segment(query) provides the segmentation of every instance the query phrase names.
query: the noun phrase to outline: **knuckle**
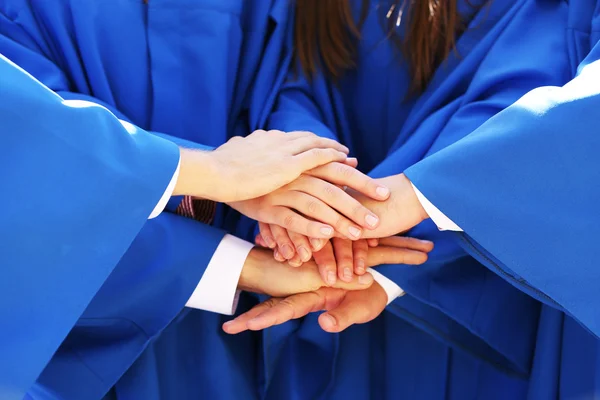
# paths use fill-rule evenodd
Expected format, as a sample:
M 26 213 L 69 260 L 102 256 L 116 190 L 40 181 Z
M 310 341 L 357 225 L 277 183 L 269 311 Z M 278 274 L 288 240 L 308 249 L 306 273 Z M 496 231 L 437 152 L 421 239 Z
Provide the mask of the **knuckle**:
M 356 170 L 344 164 L 338 163 L 337 162 L 335 167 L 336 171 L 336 174 L 344 178 L 345 179 L 349 179 L 353 177 L 354 177 Z
M 284 298 L 279 304 L 282 308 L 284 310 L 283 313 L 287 316 L 292 319 L 296 318 L 296 306 L 294 302 L 288 298 Z
M 323 158 L 325 157 L 324 150 L 325 149 L 317 148 L 312 148 L 310 151 L 311 156 L 312 156 L 317 159 Z
M 367 212 L 364 207 L 364 206 L 357 202 L 353 205 L 352 211 L 352 215 L 355 217 L 360 217 Z
M 337 258 L 338 264 L 341 266 L 345 267 L 353 264 L 353 259 L 351 256 L 347 255 L 342 255 L 342 256 Z
M 312 199 L 307 201 L 307 209 L 308 213 L 312 214 L 316 214 L 319 210 L 319 204 L 316 200 Z
M 279 302 L 280 301 L 276 298 L 270 298 L 264 302 L 265 307 L 270 308 L 268 309 L 275 307 Z
M 336 197 L 337 193 L 336 187 L 332 184 L 327 182 L 324 182 L 324 186 L 323 191 L 325 195 L 328 199 L 332 199 Z
M 296 218 L 294 215 L 289 214 L 284 217 L 282 222 L 282 226 L 287 229 L 291 229 L 295 224 Z
M 339 232 L 342 232 L 346 226 L 346 221 L 343 217 L 339 216 L 334 224 L 334 229 Z

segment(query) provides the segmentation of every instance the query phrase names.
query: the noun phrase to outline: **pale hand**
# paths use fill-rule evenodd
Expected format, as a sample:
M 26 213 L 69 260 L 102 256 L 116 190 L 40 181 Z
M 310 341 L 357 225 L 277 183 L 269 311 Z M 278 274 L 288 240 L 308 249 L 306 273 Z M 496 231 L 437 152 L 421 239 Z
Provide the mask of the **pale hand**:
M 377 238 L 393 236 L 399 233 L 407 231 L 429 217 L 423 208 L 416 195 L 409 180 L 404 174 L 402 174 L 375 180 L 379 183 L 390 189 L 391 193 L 390 198 L 384 202 L 373 201 L 360 193 L 353 191 L 352 194 L 361 204 L 380 217 L 380 224 L 374 230 L 365 230 L 363 234 L 363 238 Z
M 303 173 L 299 178 L 267 195 L 245 201 L 228 203 L 230 206 L 241 213 L 261 222 L 280 226 L 288 231 L 314 238 L 331 238 L 335 232 L 347 238 L 355 241 L 363 235 L 363 229 L 375 229 L 379 223 L 379 218 L 342 189 L 339 186 L 351 188 L 364 196 L 377 201 L 385 201 L 390 195 L 389 189 L 355 169 L 353 166 L 342 163 L 334 162 Z
M 262 196 L 275 190 L 295 180 L 304 172 L 335 161 L 343 162 L 347 159 L 348 148 L 332 140 L 320 137 L 308 132 L 294 132 L 266 131 L 258 130 L 246 137 L 235 137 L 213 151 L 205 152 L 186 149 L 181 150 L 180 172 L 174 195 L 188 195 L 220 202 L 228 202 L 245 200 Z

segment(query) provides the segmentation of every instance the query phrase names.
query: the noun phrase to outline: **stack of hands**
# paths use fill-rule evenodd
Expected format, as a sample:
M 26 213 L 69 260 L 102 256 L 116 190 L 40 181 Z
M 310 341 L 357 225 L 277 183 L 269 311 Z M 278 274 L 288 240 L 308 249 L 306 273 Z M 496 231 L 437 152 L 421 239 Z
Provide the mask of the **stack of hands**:
M 340 332 L 355 323 L 365 323 L 377 317 L 387 305 L 388 297 L 385 291 L 373 278 L 367 268 L 383 264 L 423 264 L 433 247 L 431 242 L 394 235 L 412 228 L 427 217 L 408 179 L 402 174 L 381 179 L 373 179 L 356 170 L 358 160 L 347 157 L 348 149 L 339 143 L 305 132 L 257 131 L 245 138 L 234 138 L 213 152 L 201 153 L 182 149 L 181 165 L 182 177 L 196 177 L 192 179 L 180 178 L 175 193 L 189 193 L 201 186 L 203 193 L 195 193 L 196 197 L 224 202 L 249 217 L 259 221 L 260 232 L 255 239 L 258 246 L 252 250 L 244 265 L 238 285 L 239 289 L 269 295 L 273 297 L 222 326 L 225 332 L 233 334 L 248 330 L 259 330 L 322 310 L 327 311 L 319 317 L 319 325 L 328 332 Z

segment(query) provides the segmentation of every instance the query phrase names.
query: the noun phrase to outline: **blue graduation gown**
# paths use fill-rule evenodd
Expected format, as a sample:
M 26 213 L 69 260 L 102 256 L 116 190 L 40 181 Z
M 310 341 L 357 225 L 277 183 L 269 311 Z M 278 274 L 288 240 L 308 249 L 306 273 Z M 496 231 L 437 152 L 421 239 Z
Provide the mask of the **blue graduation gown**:
M 544 304 L 540 321 L 530 390 L 534 398 L 600 398 L 600 319 L 598 315 L 598 284 L 600 280 L 594 242 L 600 233 L 595 221 L 599 196 L 593 183 L 599 176 L 597 153 L 597 111 L 600 104 L 600 81 L 599 6 L 589 2 L 579 2 L 582 14 L 570 15 L 574 33 L 582 39 L 578 51 L 579 58 L 589 52 L 585 47 L 592 46 L 588 56 L 579 66 L 576 77 L 565 86 L 535 89 L 463 140 L 408 169 L 407 174 L 429 198 L 466 231 L 456 235 L 462 246 L 508 282 Z
M 0 127 L 3 153 L 0 180 L 4 188 L 1 201 L 0 222 L 3 228 L 0 261 L 2 267 L 0 281 L 0 316 L 3 328 L 0 334 L 0 397 L 4 399 L 21 399 L 45 366 L 109 275 L 142 227 L 166 188 L 175 170 L 179 156 L 177 146 L 140 129 L 124 125 L 106 109 L 90 103 L 68 103 L 5 58 L 0 55 Z
M 351 394 L 360 398 L 462 399 L 469 398 L 523 398 L 535 394 L 531 368 L 539 353 L 538 321 L 542 325 L 546 317 L 537 298 L 507 283 L 502 272 L 484 267 L 486 260 L 462 246 L 451 232 L 439 232 L 430 220 L 412 230 L 409 235 L 432 240 L 437 244 L 427 263 L 421 267 L 384 266 L 379 269 L 407 291 L 408 295 L 395 301 L 380 320 L 372 324 L 352 328 L 340 335 L 329 335 L 319 331 L 313 315 L 299 325 L 274 328 L 267 334 L 265 348 L 272 398 L 287 396 L 294 398 L 342 398 Z M 302 79 L 290 81 L 282 91 L 277 107 L 270 120 L 270 127 L 286 130 L 308 130 L 339 139 L 350 147 L 361 163 L 360 167 L 377 177 L 396 174 L 466 136 L 535 87 L 550 85 L 562 85 L 572 77 L 577 64 L 585 53 L 590 30 L 580 25 L 591 19 L 591 1 L 493 1 L 476 14 L 457 44 L 458 54 L 452 53 L 437 71 L 426 91 L 420 97 L 405 99 L 409 79 L 406 68 L 385 38 L 379 18 L 388 8 L 374 5 L 364 27 L 357 69 L 348 73 L 336 87 L 320 77 L 311 84 Z M 294 368 L 287 367 L 297 359 L 303 360 L 298 354 L 312 354 L 319 358 L 320 378 L 303 385 L 310 370 L 310 360 Z M 440 197 L 443 189 L 454 188 L 437 173 L 428 176 Z M 445 162 L 445 175 L 459 177 L 453 166 Z M 489 218 L 481 218 L 481 224 L 489 223 Z M 469 207 L 460 209 L 467 216 Z
M 265 122 L 279 85 L 285 77 L 291 55 L 287 30 L 290 9 L 286 0 L 172 0 L 83 2 L 77 1 L 9 0 L 0 4 L 0 52 L 27 70 L 53 91 L 68 99 L 86 99 L 103 105 L 122 119 L 173 142 L 193 147 L 213 147 L 221 144 L 234 135 L 245 135 Z M 170 398 L 196 398 L 199 391 L 216 396 L 223 388 L 213 377 L 220 371 L 234 384 L 226 398 L 235 394 L 254 396 L 256 392 L 253 364 L 255 352 L 248 342 L 252 336 L 230 337 L 220 334 L 220 316 L 198 311 L 180 313 L 200 278 L 225 231 L 187 220 L 173 214 L 164 214 L 146 223 L 127 252 L 79 320 L 69 336 L 29 393 L 33 398 L 100 398 L 116 383 L 110 396 L 135 399 Z M 233 226 L 238 216 L 223 207 L 217 215 L 215 225 L 224 229 Z M 246 365 L 233 372 L 229 364 Z M 168 208 L 172 211 L 178 204 L 174 198 Z M 136 361 L 131 373 L 123 375 Z

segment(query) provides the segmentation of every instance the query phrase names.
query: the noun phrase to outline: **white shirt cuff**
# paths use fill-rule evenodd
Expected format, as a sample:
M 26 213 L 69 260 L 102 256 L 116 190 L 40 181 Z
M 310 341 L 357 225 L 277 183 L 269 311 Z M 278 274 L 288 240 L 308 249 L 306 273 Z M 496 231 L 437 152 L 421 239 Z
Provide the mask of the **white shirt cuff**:
M 218 246 L 209 263 L 199 283 L 186 304 L 186 307 L 209 311 L 227 315 L 231 315 L 235 313 L 239 297 L 239 292 L 237 288 L 239 280 L 245 261 L 254 245 L 229 234 L 226 234 Z
M 412 183 L 411 184 L 418 199 L 422 206 L 425 211 L 440 230 L 457 231 L 462 232 L 463 230 L 456 224 L 451 220 L 429 201 Z
M 179 160 L 177 167 L 173 176 L 163 195 L 158 203 L 148 218 L 148 219 L 152 219 L 156 217 L 161 214 L 166 207 L 175 188 L 177 182 L 180 169 L 180 162 Z
M 382 274 L 371 268 L 368 268 L 367 271 L 371 273 L 375 281 L 383 288 L 387 295 L 388 299 L 387 305 L 388 305 L 397 298 L 403 296 L 406 292 L 401 288 L 394 282 Z

